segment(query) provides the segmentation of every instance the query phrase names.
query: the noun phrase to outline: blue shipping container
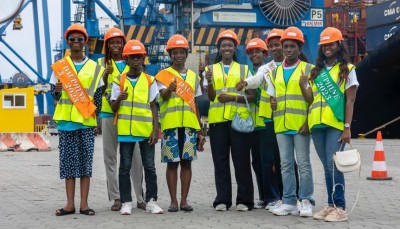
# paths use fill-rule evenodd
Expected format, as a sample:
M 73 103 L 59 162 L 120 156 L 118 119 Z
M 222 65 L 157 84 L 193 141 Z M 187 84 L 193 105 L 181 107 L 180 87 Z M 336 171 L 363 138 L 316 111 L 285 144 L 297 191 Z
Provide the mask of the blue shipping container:
M 399 0 L 395 1 L 389 1 L 367 7 L 366 24 L 367 28 L 379 26 L 393 23 L 398 22 L 400 22 L 400 2 Z
M 366 37 L 367 51 L 370 51 L 374 49 L 391 37 L 394 34 L 399 31 L 400 31 L 400 23 L 394 23 L 394 24 L 378 27 L 370 29 L 368 27 L 367 30 Z

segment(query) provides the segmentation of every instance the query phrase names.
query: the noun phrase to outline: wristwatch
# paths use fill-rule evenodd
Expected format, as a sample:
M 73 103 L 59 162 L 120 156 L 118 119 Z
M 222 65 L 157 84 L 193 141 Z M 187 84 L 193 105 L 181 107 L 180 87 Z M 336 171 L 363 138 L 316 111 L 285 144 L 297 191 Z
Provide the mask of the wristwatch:
M 350 128 L 350 124 L 349 123 L 345 123 L 344 126 L 346 128 Z

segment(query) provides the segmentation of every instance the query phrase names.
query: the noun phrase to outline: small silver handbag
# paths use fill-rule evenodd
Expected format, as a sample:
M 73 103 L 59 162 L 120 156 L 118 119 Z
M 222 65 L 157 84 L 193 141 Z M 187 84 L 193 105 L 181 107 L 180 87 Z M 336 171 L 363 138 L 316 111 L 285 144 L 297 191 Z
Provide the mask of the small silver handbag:
M 243 119 L 241 118 L 239 113 L 236 112 L 234 115 L 231 125 L 232 129 L 233 129 L 236 131 L 244 133 L 249 133 L 253 131 L 254 129 L 254 123 L 252 118 L 250 114 L 247 119 Z M 248 103 L 246 95 L 244 95 L 244 97 L 249 113 L 251 112 L 250 107 Z

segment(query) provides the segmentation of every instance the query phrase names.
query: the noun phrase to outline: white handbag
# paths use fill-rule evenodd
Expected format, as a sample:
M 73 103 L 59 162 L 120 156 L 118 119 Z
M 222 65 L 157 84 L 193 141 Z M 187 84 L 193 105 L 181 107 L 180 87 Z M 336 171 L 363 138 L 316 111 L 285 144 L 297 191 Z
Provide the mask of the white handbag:
M 333 158 L 335 162 L 335 164 L 338 170 L 344 173 L 351 172 L 359 169 L 361 165 L 361 160 L 360 155 L 357 149 L 353 149 L 342 151 L 338 151 L 334 154 Z

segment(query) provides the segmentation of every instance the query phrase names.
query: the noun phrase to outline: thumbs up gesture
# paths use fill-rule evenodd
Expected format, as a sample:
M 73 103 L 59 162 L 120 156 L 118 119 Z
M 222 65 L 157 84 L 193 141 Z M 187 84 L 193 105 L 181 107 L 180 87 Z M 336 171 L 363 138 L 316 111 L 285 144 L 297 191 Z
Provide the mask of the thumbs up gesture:
M 108 60 L 106 64 L 106 73 L 108 74 L 112 74 L 113 70 L 112 64 L 111 60 Z
M 299 83 L 300 87 L 305 86 L 308 84 L 308 76 L 304 74 L 304 72 L 302 69 L 300 78 Z
M 122 92 L 121 93 L 119 96 L 119 99 L 122 100 L 126 100 L 128 96 L 127 89 L 128 91 L 128 88 L 124 88 L 126 89 Z
M 171 92 L 175 92 L 176 90 L 177 84 L 176 77 L 174 77 L 173 80 L 168 87 L 168 90 Z

